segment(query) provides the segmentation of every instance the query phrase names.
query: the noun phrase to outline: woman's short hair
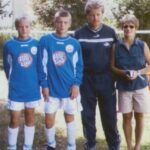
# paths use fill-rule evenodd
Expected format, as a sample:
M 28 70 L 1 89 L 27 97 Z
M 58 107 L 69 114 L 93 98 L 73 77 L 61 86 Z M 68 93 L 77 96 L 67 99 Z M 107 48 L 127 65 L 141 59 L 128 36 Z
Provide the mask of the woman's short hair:
M 140 28 L 139 27 L 139 21 L 136 17 L 135 15 L 131 14 L 128 14 L 124 15 L 120 21 L 121 25 L 122 28 L 124 24 L 127 23 L 133 23 L 134 24 L 136 29 Z
M 101 8 L 102 13 L 104 13 L 104 4 L 103 0 L 88 0 L 85 6 L 85 12 L 86 14 L 90 13 L 91 9 L 94 9 Z
M 31 18 L 27 15 L 23 15 L 15 19 L 15 27 L 17 28 L 19 24 L 22 20 L 26 20 L 31 24 L 32 22 Z
M 70 21 L 72 21 L 72 18 L 70 12 L 66 10 L 62 9 L 58 11 L 57 11 L 55 15 L 54 16 L 54 22 L 60 17 L 69 17 Z

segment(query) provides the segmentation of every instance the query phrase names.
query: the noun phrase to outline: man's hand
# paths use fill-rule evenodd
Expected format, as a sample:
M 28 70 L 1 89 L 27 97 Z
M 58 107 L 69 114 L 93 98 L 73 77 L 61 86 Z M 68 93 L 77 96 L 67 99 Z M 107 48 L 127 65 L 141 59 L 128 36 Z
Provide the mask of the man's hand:
M 75 85 L 74 84 L 71 88 L 70 93 L 71 100 L 72 99 L 78 98 L 77 97 L 79 93 L 79 86 Z
M 44 101 L 48 101 L 49 97 L 49 89 L 47 88 L 42 88 L 42 94 L 44 98 Z

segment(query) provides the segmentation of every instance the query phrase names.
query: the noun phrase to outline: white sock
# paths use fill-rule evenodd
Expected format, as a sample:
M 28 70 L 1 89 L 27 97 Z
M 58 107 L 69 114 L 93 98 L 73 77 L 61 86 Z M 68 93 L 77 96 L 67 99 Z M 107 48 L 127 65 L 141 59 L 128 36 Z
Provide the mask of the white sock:
M 75 121 L 71 121 L 73 122 L 67 123 L 67 141 L 68 143 L 67 150 L 76 150 L 76 141 L 75 128 Z
M 8 127 L 8 150 L 10 149 L 15 150 L 16 150 L 17 139 L 18 135 L 19 127 L 15 128 L 12 128 Z
M 45 132 L 47 140 L 48 146 L 55 148 L 56 147 L 55 134 L 55 127 L 54 126 L 51 128 L 45 128 Z
M 26 126 L 25 124 L 24 129 L 24 145 L 23 150 L 33 149 L 32 148 L 34 138 L 35 128 L 34 126 Z

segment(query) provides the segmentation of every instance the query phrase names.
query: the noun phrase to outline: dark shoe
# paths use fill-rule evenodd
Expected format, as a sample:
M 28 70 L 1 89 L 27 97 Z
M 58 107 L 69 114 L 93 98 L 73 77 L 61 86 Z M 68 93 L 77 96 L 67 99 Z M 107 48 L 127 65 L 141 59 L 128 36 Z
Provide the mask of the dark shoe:
M 55 150 L 57 149 L 49 146 L 48 147 L 47 145 L 47 150 Z
M 119 145 L 115 147 L 109 147 L 109 149 L 107 150 L 120 150 L 120 145 Z
M 93 147 L 89 147 L 86 143 L 84 146 L 84 150 L 96 150 L 96 146 L 94 145 Z

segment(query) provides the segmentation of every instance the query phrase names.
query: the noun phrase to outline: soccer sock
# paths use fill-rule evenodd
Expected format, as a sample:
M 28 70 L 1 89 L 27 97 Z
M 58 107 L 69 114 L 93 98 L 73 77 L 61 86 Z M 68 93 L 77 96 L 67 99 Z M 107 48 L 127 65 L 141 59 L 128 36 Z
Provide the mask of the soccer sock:
M 67 150 L 75 150 L 76 148 L 76 141 L 75 128 L 75 121 L 71 121 L 73 122 L 67 123 L 67 141 L 68 143 Z
M 12 128 L 8 127 L 8 149 L 12 149 L 15 150 L 16 148 L 17 139 L 18 135 L 19 127 L 15 128 Z
M 55 134 L 55 127 L 54 126 L 51 128 L 45 128 L 45 132 L 48 144 L 48 146 L 55 148 L 56 147 Z
M 31 149 L 33 144 L 35 130 L 35 126 L 26 126 L 25 124 L 24 129 L 24 147 L 23 148 L 24 150 Z

